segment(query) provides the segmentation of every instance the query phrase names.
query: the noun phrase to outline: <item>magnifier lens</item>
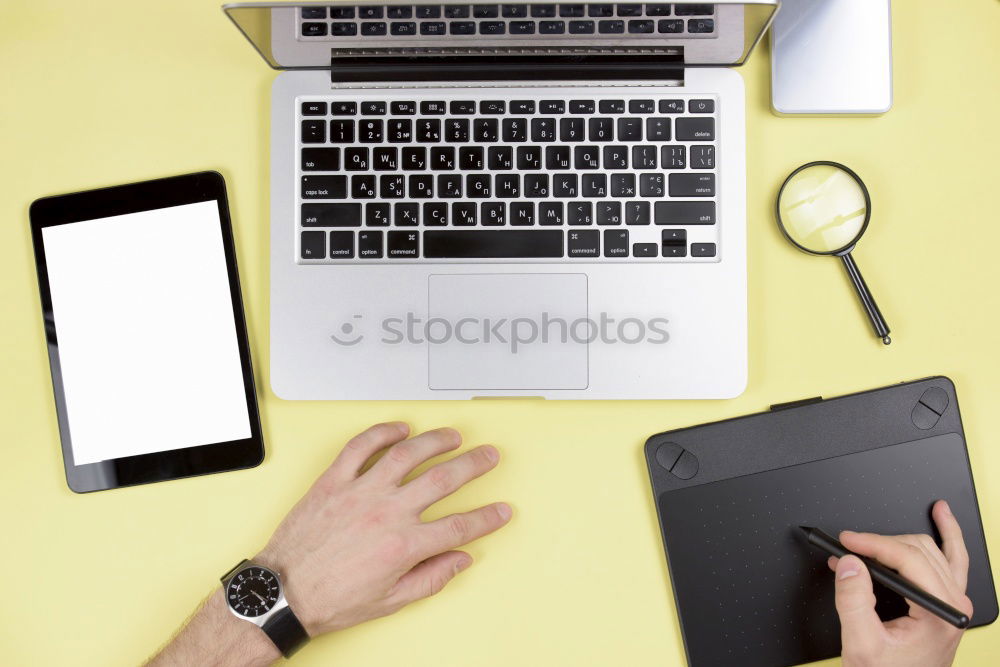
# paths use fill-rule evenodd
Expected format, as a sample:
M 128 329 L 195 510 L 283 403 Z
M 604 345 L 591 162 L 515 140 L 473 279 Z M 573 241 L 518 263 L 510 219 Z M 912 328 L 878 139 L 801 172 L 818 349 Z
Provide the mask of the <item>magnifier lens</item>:
M 778 208 L 780 222 L 790 238 L 800 246 L 812 252 L 829 253 L 845 249 L 854 243 L 862 231 L 868 211 L 865 196 L 861 185 L 848 173 L 837 167 L 829 165 L 813 165 L 794 174 L 784 186 Z

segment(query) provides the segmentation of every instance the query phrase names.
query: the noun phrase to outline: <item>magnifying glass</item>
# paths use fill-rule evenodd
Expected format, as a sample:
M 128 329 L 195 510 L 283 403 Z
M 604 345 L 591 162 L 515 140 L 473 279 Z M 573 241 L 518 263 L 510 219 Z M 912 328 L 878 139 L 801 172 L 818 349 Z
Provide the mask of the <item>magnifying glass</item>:
M 828 255 L 840 257 L 877 336 L 887 345 L 891 343 L 889 328 L 850 253 L 867 228 L 871 213 L 871 203 L 868 191 L 858 175 L 844 165 L 829 161 L 818 161 L 805 164 L 793 171 L 783 183 L 777 197 L 776 212 L 778 226 L 787 240 L 801 250 L 814 255 Z

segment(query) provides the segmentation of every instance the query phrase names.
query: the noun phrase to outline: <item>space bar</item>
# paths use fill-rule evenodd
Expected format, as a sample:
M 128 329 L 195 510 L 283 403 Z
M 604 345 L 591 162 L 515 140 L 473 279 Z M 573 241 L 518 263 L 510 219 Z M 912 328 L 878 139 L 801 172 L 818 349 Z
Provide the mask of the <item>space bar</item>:
M 484 230 L 450 231 L 429 230 L 424 232 L 424 258 L 555 258 L 564 256 L 564 236 L 562 230 Z

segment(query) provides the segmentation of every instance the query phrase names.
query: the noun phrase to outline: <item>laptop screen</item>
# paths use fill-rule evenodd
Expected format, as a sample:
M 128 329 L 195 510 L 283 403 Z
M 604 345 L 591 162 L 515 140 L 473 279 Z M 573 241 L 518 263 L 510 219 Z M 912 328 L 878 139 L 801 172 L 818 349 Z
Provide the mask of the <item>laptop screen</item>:
M 374 3 L 363 0 L 344 0 L 321 3 L 239 3 L 224 6 L 224 11 L 270 65 L 278 69 L 337 69 L 338 62 L 351 63 L 359 57 L 401 59 L 414 63 L 444 59 L 487 59 L 493 62 L 507 58 L 544 62 L 562 59 L 573 63 L 592 58 L 655 60 L 686 66 L 725 66 L 742 64 L 769 26 L 778 5 L 776 0 L 723 0 L 712 3 L 683 1 L 670 3 L 630 2 L 481 2 L 382 0 Z

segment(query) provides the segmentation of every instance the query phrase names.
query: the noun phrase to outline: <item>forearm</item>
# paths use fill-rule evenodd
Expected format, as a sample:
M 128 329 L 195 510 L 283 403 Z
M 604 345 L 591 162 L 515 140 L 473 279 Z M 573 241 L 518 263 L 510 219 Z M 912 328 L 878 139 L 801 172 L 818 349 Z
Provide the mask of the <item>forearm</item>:
M 261 629 L 248 622 L 236 618 L 228 609 L 223 598 L 222 589 L 217 589 L 175 638 L 156 656 L 149 663 L 149 667 L 162 667 L 185 666 L 194 664 L 223 666 L 228 665 L 248 666 L 269 665 L 280 657 L 280 653 Z

